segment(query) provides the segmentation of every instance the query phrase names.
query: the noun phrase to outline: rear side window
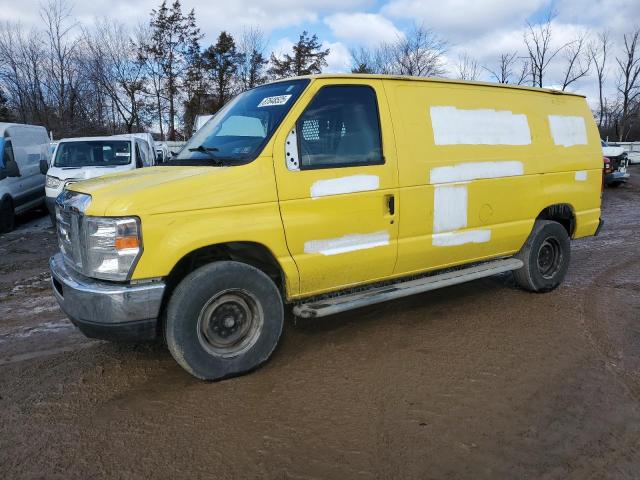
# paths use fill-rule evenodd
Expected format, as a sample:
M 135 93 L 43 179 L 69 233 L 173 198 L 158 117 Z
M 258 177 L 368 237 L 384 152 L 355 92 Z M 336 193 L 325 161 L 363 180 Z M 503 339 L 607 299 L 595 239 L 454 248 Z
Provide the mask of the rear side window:
M 375 91 L 370 86 L 327 86 L 319 91 L 296 123 L 299 156 L 301 169 L 328 168 L 380 164 L 384 163 L 382 152 L 381 137 L 377 103 Z

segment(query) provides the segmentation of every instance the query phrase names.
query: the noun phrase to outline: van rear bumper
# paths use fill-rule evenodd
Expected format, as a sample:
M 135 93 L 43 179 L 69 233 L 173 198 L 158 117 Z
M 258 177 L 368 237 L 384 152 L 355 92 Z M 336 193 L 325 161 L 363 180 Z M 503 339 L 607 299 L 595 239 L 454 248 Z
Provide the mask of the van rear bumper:
M 138 341 L 154 339 L 157 335 L 158 318 L 165 287 L 164 282 L 156 282 L 145 284 L 120 284 L 92 279 L 81 275 L 66 266 L 60 253 L 50 258 L 50 268 L 52 276 L 52 288 L 55 296 L 62 309 L 76 326 L 88 337 L 111 340 Z

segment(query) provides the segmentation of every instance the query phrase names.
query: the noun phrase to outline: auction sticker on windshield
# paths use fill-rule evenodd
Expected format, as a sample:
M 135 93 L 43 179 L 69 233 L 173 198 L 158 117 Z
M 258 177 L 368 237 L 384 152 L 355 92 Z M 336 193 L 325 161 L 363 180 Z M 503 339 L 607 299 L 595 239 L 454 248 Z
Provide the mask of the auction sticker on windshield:
M 273 106 L 278 106 L 286 104 L 289 99 L 293 95 L 289 94 L 287 95 L 281 95 L 266 97 L 258 104 L 258 107 Z

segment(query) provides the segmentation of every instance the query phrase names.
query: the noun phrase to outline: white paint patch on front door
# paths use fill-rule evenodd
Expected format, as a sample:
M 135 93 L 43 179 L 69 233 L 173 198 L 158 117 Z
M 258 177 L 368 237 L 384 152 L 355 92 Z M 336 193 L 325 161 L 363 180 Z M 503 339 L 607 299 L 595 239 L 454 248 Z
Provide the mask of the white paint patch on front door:
M 379 188 L 380 180 L 377 175 L 363 175 L 355 175 L 332 179 L 320 180 L 313 183 L 310 193 L 312 198 L 351 193 L 376 190 Z
M 390 235 L 386 230 L 367 234 L 350 234 L 342 237 L 329 239 L 313 240 L 304 243 L 304 253 L 317 253 L 328 256 L 366 249 L 389 245 Z

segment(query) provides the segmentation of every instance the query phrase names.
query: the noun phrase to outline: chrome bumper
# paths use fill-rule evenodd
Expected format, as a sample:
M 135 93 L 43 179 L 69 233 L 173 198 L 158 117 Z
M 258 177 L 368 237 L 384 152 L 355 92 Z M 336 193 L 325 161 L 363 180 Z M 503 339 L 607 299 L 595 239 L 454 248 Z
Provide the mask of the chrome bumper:
M 88 336 L 96 338 L 140 340 L 156 337 L 156 328 L 165 287 L 163 281 L 137 285 L 111 283 L 85 277 L 77 273 L 65 265 L 62 255 L 58 253 L 50 259 L 50 268 L 52 276 L 52 286 L 54 294 L 63 311 L 67 314 L 75 325 Z

